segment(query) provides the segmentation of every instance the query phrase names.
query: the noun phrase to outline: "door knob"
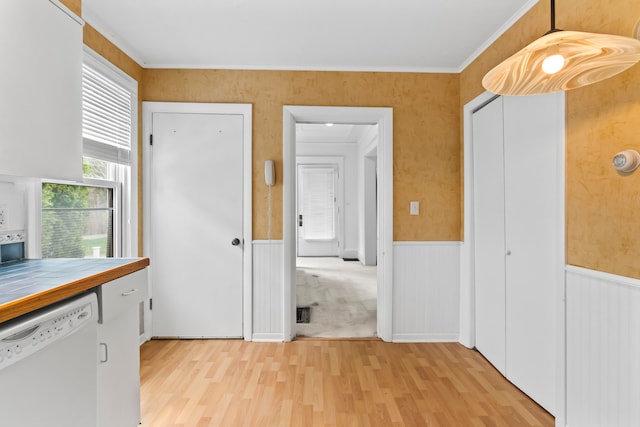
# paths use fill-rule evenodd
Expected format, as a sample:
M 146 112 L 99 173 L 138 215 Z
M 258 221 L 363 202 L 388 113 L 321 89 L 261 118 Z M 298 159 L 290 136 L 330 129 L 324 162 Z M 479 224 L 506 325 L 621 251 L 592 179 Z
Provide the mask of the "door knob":
M 512 250 L 507 250 L 506 253 L 507 256 L 510 256 L 512 254 L 511 251 Z
M 231 243 L 234 246 L 238 246 L 240 244 L 240 240 L 238 238 L 234 238 Z

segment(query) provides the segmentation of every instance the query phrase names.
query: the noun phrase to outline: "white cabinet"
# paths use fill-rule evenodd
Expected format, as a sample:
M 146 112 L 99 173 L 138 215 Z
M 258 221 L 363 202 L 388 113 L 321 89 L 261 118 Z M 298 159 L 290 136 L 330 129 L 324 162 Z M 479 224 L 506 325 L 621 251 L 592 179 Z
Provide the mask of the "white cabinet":
M 563 257 L 563 219 L 561 210 L 563 193 L 564 95 L 560 93 L 533 97 L 499 97 L 475 112 L 473 117 L 474 213 L 474 233 L 476 316 L 476 347 L 503 375 L 551 413 L 555 411 L 556 365 L 556 337 L 557 289 L 561 284 Z
M 82 22 L 50 0 L 3 0 L 0 16 L 0 112 L 0 175 L 28 176 L 72 180 L 79 180 L 82 176 L 82 140 L 81 129 L 82 89 Z
M 97 415 L 97 427 L 136 427 L 140 422 L 140 409 L 139 354 L 140 340 L 139 304 L 148 297 L 147 269 L 143 269 L 102 285 L 98 291 L 101 319 L 98 329 L 99 362 L 98 366 Z

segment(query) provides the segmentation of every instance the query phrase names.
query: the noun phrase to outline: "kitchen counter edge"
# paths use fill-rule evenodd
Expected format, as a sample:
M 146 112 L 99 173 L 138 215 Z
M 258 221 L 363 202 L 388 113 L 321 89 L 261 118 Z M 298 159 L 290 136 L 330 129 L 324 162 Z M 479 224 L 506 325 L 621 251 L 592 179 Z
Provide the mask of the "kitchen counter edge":
M 144 258 L 133 259 L 128 263 L 102 271 L 98 273 L 81 278 L 42 292 L 37 293 L 0 305 L 0 323 L 10 320 L 84 292 L 104 284 L 111 281 L 145 268 L 151 264 L 149 258 L 143 257 Z

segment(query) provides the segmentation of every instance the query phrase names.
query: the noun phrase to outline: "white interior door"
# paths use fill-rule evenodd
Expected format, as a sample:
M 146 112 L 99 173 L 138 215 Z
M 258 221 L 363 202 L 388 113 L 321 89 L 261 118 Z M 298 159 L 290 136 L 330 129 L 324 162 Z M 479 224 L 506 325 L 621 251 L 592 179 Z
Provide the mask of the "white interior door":
M 243 268 L 243 116 L 231 114 L 207 114 L 159 113 L 152 114 L 152 131 L 153 137 L 150 185 L 150 228 L 153 308 L 152 317 L 152 332 L 154 336 L 191 337 L 241 337 L 243 330 L 242 278 Z
M 505 175 L 506 247 L 508 255 L 506 265 L 506 366 L 507 378 L 552 414 L 555 409 L 556 288 L 558 284 L 558 240 L 558 204 L 563 193 L 560 186 L 558 153 L 563 145 L 557 136 L 562 134 L 564 116 L 560 111 L 564 98 L 562 93 L 541 96 L 513 97 L 504 97 Z
M 506 333 L 505 316 L 506 299 L 505 278 L 505 233 L 503 147 L 503 98 L 496 98 L 473 114 L 474 203 L 475 251 L 475 280 L 476 296 L 475 300 L 476 322 L 476 348 L 505 376 L 506 360 L 505 333 Z
M 339 256 L 339 231 L 338 183 L 339 169 L 336 163 L 328 164 L 298 164 L 298 172 L 297 176 L 298 194 L 297 202 L 298 210 L 298 256 Z

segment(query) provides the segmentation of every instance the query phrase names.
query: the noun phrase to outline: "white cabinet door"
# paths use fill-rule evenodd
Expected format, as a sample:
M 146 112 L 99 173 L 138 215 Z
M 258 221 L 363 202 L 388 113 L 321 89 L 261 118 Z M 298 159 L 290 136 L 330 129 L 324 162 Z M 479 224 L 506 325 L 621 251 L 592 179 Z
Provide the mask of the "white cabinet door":
M 98 381 L 98 395 L 97 427 L 136 427 L 140 422 L 140 415 L 139 348 L 140 344 L 138 330 L 139 309 L 136 303 L 120 313 L 114 318 L 99 326 L 98 331 L 99 352 Z
M 98 358 L 97 427 L 136 427 L 140 422 L 140 343 L 139 339 L 140 317 L 140 302 L 146 300 L 148 293 L 148 269 L 143 269 L 107 283 L 101 286 L 98 293 L 101 312 L 101 322 L 98 327 Z
M 82 150 L 81 119 L 82 97 L 81 89 L 82 55 L 82 25 L 48 0 L 4 0 L 0 17 L 0 54 L 3 64 L 0 69 L 0 131 L 2 138 L 0 145 L 0 175 L 30 176 L 72 180 L 82 179 Z

